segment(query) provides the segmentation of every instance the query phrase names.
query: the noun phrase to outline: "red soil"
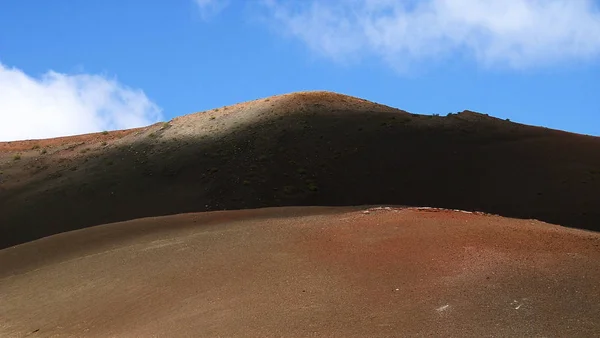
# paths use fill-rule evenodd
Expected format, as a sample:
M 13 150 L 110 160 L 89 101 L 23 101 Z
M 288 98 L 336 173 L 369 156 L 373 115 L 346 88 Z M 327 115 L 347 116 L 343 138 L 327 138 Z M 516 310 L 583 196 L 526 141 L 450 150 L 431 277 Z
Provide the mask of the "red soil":
M 0 142 L 0 152 L 8 152 L 29 151 L 35 148 L 43 149 L 44 148 L 51 148 L 80 143 L 92 144 L 119 139 L 130 134 L 144 130 L 146 127 L 142 128 L 137 128 L 122 130 L 118 130 L 105 133 L 95 133 L 71 136 L 60 137 L 47 139 L 40 139 L 5 142 Z
M 254 337 L 334 337 L 445 336 L 463 337 L 502 336 L 563 336 L 594 337 L 600 330 L 600 235 L 527 220 L 514 220 L 495 216 L 443 210 L 394 209 L 320 208 L 278 208 L 227 212 L 214 212 L 145 219 L 107 225 L 61 234 L 9 248 L 0 251 L 0 336 L 21 337 L 33 332 L 40 336 L 137 337 L 143 336 Z

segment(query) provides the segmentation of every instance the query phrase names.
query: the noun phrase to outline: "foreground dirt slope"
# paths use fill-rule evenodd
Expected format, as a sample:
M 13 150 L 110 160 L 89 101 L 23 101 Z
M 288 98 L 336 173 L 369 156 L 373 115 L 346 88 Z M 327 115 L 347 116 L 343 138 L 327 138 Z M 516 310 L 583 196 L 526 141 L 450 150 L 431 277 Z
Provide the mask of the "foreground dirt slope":
M 185 337 L 379 337 L 402 336 L 484 337 L 595 337 L 600 331 L 600 234 L 564 228 L 537 222 L 449 211 L 379 208 L 368 211 L 356 208 L 271 208 L 254 210 L 200 213 L 138 220 L 101 226 L 53 236 L 0 251 L 0 337 L 44 336 L 63 337 Z
M 600 230 L 600 138 L 522 125 L 467 111 L 445 117 L 416 115 L 356 98 L 325 92 L 309 92 L 277 96 L 181 117 L 145 128 L 48 140 L 0 143 L 0 248 L 64 231 L 142 217 L 213 210 L 302 205 L 340 206 L 380 204 L 431 206 L 484 211 L 511 217 L 540 219 L 554 224 Z

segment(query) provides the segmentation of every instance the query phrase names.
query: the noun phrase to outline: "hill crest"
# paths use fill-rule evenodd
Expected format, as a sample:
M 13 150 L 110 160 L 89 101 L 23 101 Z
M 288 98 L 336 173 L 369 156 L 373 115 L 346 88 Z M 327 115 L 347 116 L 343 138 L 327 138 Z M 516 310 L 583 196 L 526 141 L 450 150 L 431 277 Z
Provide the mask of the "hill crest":
M 95 225 L 144 217 L 193 212 L 285 206 L 320 206 L 391 205 L 424 206 L 487 212 L 509 217 L 532 218 L 556 224 L 599 230 L 600 212 L 597 208 L 597 193 L 600 189 L 600 138 L 585 136 L 519 124 L 468 111 L 447 116 L 418 115 L 353 97 L 327 92 L 303 92 L 270 97 L 183 116 L 142 128 L 43 140 L 0 143 L 0 246 L 12 245 L 51 234 Z

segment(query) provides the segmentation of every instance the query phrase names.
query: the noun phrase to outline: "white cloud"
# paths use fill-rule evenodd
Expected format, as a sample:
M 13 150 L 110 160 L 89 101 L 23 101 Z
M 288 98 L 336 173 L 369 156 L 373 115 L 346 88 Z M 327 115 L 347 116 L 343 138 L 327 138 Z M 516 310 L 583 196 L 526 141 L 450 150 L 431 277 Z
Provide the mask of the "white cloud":
M 377 56 L 395 67 L 402 68 L 427 60 L 437 60 L 457 55 L 471 57 L 485 67 L 497 66 L 519 68 L 545 65 L 567 61 L 596 59 L 600 54 L 600 12 L 593 0 L 330 0 L 326 1 L 312 0 L 301 1 L 262 0 L 278 30 L 286 32 L 306 43 L 310 49 L 338 61 L 355 61 L 366 56 Z
M 82 74 L 70 75 L 49 71 L 39 78 L 34 78 L 15 68 L 8 68 L 0 63 L 0 141 L 5 141 L 54 137 L 117 129 L 133 128 L 150 124 L 162 119 L 160 108 L 146 97 L 143 91 L 129 88 L 112 79 L 103 76 Z
M 205 20 L 216 15 L 226 8 L 229 4 L 229 0 L 193 0 L 199 9 L 202 17 Z

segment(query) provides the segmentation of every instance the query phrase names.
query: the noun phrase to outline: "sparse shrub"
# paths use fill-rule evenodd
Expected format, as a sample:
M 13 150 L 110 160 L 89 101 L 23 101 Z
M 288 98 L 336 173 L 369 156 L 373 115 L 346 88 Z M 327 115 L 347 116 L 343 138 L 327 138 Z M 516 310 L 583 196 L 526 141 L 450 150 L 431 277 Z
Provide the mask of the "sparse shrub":
M 20 154 L 16 154 L 15 156 L 14 154 L 13 160 L 14 160 L 16 161 L 21 159 L 21 158 Z
M 245 180 L 241 183 L 244 185 L 250 185 L 251 182 L 249 180 Z
M 65 149 L 71 151 L 72 151 L 81 144 L 74 144 L 69 146 Z
M 108 144 L 106 142 L 102 142 L 101 145 L 101 146 L 105 146 Z
M 217 118 L 215 116 L 211 116 L 210 119 L 210 120 L 214 120 Z
M 115 163 L 111 160 L 107 160 L 109 161 L 106 161 L 106 165 L 109 166 L 111 166 Z
M 30 149 L 35 150 L 36 150 L 40 148 L 40 146 L 36 144 L 37 145 L 35 145 Z
M 440 115 L 436 113 L 432 115 L 435 117 L 439 117 Z
M 508 118 L 506 118 L 507 123 L 508 122 L 510 122 L 512 121 Z
M 46 149 L 42 149 L 40 153 L 42 154 L 46 154 L 47 152 L 47 150 Z
M 298 168 L 300 169 L 297 169 L 297 172 L 302 175 L 302 174 L 306 174 L 307 170 L 306 172 L 306 169 L 302 168 Z
M 317 184 L 313 182 L 312 182 L 308 184 L 308 190 L 314 192 L 318 191 L 319 189 Z
M 102 131 L 102 135 L 107 135 L 110 133 L 107 131 Z

